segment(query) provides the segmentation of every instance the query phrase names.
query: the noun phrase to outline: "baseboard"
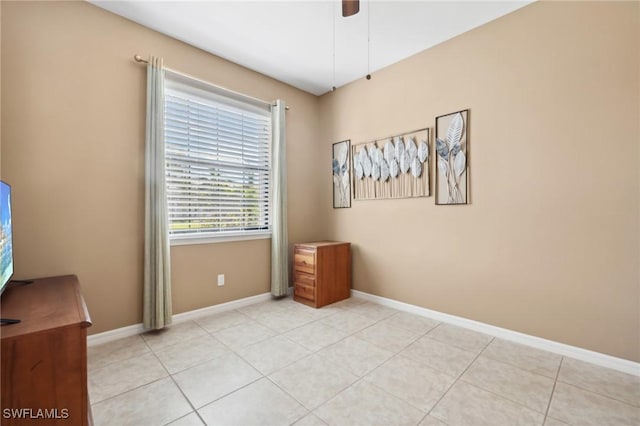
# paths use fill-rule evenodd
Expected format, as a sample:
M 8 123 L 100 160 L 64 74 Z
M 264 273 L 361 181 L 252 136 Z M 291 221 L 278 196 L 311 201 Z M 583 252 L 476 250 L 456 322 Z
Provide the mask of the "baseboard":
M 370 301 L 399 310 L 415 314 L 487 334 L 506 340 L 591 363 L 636 376 L 640 376 L 640 364 L 632 361 L 545 339 L 510 330 L 457 316 L 440 312 L 356 290 L 351 290 L 352 296 Z
M 271 299 L 270 292 L 261 294 L 203 308 L 173 315 L 172 325 L 173 325 L 199 318 L 200 317 L 236 309 Z M 87 342 L 88 346 L 92 346 L 135 335 L 142 334 L 145 330 L 142 324 L 141 323 L 87 336 Z
M 248 297 L 228 302 L 207 307 L 182 313 L 173 316 L 173 324 L 184 322 L 199 318 L 205 316 L 232 310 L 269 300 L 272 298 L 270 292 L 257 295 Z
M 91 335 L 87 336 L 87 346 L 91 347 L 97 345 L 128 337 L 135 335 L 142 334 L 145 330 L 141 322 L 140 324 L 136 324 Z

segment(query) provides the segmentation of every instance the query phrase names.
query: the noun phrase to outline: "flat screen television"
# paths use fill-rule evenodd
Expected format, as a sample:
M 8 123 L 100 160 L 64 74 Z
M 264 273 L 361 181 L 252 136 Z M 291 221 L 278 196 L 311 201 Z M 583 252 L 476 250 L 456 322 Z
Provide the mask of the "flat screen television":
M 0 181 L 0 263 L 0 295 L 4 290 L 12 277 L 14 270 L 12 228 L 11 199 L 11 188 L 7 183 Z

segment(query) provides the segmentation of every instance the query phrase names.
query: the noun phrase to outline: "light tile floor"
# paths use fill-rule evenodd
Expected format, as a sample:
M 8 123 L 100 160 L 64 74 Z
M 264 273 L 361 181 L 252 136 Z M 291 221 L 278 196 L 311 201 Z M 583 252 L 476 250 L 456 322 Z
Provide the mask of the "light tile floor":
M 135 336 L 89 348 L 89 386 L 95 425 L 166 425 L 366 425 L 477 426 L 482 425 L 615 426 L 640 424 L 640 378 L 517 344 L 354 298 L 316 310 L 286 298 L 257 304 L 179 324 L 164 331 Z

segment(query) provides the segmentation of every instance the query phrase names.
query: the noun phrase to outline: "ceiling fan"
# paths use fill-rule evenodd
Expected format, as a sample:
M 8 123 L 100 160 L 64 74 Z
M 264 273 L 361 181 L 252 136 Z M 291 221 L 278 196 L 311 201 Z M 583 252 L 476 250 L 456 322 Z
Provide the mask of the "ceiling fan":
M 342 16 L 344 17 L 348 17 L 357 14 L 359 11 L 359 0 L 342 0 Z

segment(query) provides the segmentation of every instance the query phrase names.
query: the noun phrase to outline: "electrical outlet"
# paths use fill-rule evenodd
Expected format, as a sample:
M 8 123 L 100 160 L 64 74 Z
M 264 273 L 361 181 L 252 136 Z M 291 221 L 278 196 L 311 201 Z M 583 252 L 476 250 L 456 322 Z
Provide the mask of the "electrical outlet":
M 225 277 L 224 274 L 218 274 L 217 279 L 217 285 L 220 286 L 224 286 L 225 281 Z

